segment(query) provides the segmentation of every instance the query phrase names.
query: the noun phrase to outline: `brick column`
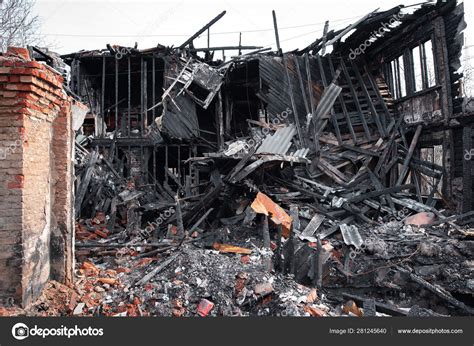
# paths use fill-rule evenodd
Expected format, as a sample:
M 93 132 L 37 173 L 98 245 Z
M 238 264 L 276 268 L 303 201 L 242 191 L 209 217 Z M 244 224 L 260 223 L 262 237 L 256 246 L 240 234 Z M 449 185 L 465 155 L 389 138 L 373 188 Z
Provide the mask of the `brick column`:
M 0 298 L 14 299 L 16 303 L 26 306 L 34 301 L 40 292 L 45 282 L 51 278 L 66 282 L 72 279 L 73 261 L 72 178 L 73 170 L 72 166 L 73 134 L 71 127 L 71 100 L 62 90 L 63 77 L 47 66 L 30 60 L 27 49 L 10 48 L 0 60 Z

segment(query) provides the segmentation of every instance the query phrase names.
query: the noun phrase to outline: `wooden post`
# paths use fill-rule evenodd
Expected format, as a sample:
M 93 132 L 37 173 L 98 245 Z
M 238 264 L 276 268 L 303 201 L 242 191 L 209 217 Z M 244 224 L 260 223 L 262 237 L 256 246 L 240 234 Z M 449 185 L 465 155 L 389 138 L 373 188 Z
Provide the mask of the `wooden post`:
M 280 44 L 278 29 L 277 21 L 276 16 L 276 14 L 274 10 L 272 10 L 272 14 L 273 18 L 274 27 L 276 42 L 278 54 L 282 55 L 282 52 Z
M 463 127 L 463 199 L 462 212 L 465 213 L 471 211 L 473 208 L 473 204 L 472 195 L 473 191 L 472 176 L 472 169 L 474 157 L 471 157 L 472 143 L 472 130 L 471 125 Z
M 450 73 L 448 61 L 448 53 L 446 41 L 445 28 L 443 17 L 440 16 L 433 20 L 433 27 L 434 31 L 432 40 L 434 57 L 436 70 L 436 84 L 441 86 L 440 99 L 441 107 L 444 118 L 444 124 L 448 125 L 451 117 L 453 108 L 452 103 Z M 454 157 L 454 145 L 453 141 L 452 130 L 445 130 L 443 136 L 443 165 L 445 169 L 445 173 L 443 179 L 443 194 L 446 199 L 451 199 L 452 195 L 453 166 L 451 164 Z

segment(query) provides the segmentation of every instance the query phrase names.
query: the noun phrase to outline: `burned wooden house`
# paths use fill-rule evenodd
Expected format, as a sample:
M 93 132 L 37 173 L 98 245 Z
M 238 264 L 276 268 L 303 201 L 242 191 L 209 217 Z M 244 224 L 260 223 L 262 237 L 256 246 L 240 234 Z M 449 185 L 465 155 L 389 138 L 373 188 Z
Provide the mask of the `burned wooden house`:
M 462 189 L 463 205 L 450 207 L 467 212 L 472 210 L 470 160 L 464 160 L 465 152 L 470 152 L 470 117 L 461 90 L 460 57 L 462 45 L 463 7 L 452 2 L 398 7 L 386 11 L 370 13 L 342 30 L 326 30 L 325 36 L 303 49 L 288 53 L 252 52 L 234 57 L 229 61 L 213 61 L 211 53 L 219 48 L 195 49 L 190 40 L 178 48 L 157 47 L 145 50 L 113 46 L 101 51 L 80 52 L 62 57 L 71 67 L 70 89 L 91 109 L 84 122 L 82 139 L 89 135 L 89 144 L 105 153 L 113 172 L 122 178 L 137 178 L 140 184 L 154 184 L 157 195 L 172 197 L 178 189 L 189 198 L 206 192 L 214 168 L 219 167 L 219 173 L 233 183 L 241 182 L 252 173 L 262 179 L 273 167 L 290 166 L 298 179 L 322 179 L 350 189 L 361 185 L 359 200 L 373 189 L 380 191 L 371 195 L 381 196 L 388 192 L 410 191 L 418 202 L 429 208 L 453 199 Z M 387 208 L 394 212 L 394 203 L 389 197 L 386 204 L 375 204 L 365 208 Z M 78 202 L 76 212 L 80 212 L 82 201 Z M 198 55 L 201 50 L 207 52 L 203 58 Z M 198 33 L 208 28 L 222 14 Z

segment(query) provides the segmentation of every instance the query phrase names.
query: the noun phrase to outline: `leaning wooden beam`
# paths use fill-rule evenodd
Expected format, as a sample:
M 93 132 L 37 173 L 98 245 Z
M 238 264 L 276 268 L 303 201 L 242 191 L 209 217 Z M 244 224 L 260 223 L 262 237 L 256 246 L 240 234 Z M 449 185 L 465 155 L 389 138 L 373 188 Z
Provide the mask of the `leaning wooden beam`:
M 421 190 L 418 173 L 418 170 L 412 169 L 412 176 L 415 186 L 417 196 L 420 203 L 423 203 L 423 200 L 421 194 Z M 407 147 L 408 146 L 405 135 L 405 131 L 403 127 L 400 130 L 401 137 L 405 147 Z M 410 167 L 412 166 L 410 165 L 409 165 Z M 413 159 L 413 154 L 412 157 Z
M 410 184 L 406 184 L 406 185 L 395 186 L 370 192 L 365 194 L 356 196 L 349 199 L 348 198 L 348 202 L 357 203 L 365 199 L 369 199 L 375 197 L 401 191 L 410 189 L 414 188 L 414 185 Z
M 371 16 L 373 13 L 377 12 L 379 8 L 377 8 L 377 9 L 369 13 L 344 29 L 344 30 L 337 35 L 331 40 L 326 43 L 325 46 L 328 46 L 333 44 L 339 40 L 350 31 L 356 27 L 361 23 Z
M 443 223 L 449 222 L 458 221 L 465 219 L 470 218 L 474 216 L 474 211 L 469 211 L 469 212 L 457 215 L 450 216 L 445 218 L 446 219 L 434 221 L 430 226 L 435 226 L 439 225 Z
M 390 119 L 391 115 L 387 105 L 384 99 L 381 94 L 376 81 L 375 79 L 370 72 L 368 67 L 367 64 L 364 64 L 364 68 L 367 75 L 372 88 L 375 92 L 377 96 L 379 102 L 384 112 L 385 116 L 386 117 L 382 117 L 382 125 L 385 126 L 387 125 L 387 120 Z
M 436 284 L 429 283 L 421 277 L 397 265 L 397 270 L 405 274 L 409 275 L 410 279 L 415 282 L 419 284 L 424 288 L 438 296 L 440 298 L 446 301 L 452 305 L 466 312 L 472 316 L 474 313 L 474 309 L 468 306 L 462 302 L 456 299 L 447 291 L 442 287 Z
M 179 47 L 179 49 L 183 49 L 185 47 L 190 43 L 196 38 L 209 28 L 215 23 L 223 17 L 226 13 L 226 11 L 224 11 L 222 12 L 194 34 L 182 44 Z
M 397 186 L 401 184 L 405 178 L 411 158 L 413 154 L 419 139 L 422 129 L 422 125 L 418 125 L 411 143 L 410 146 L 408 153 L 406 157 L 401 171 L 397 181 L 396 184 Z
M 376 188 L 376 189 L 381 190 L 383 189 L 383 185 L 381 183 L 370 168 L 368 166 L 367 169 L 369 176 L 371 180 L 374 184 Z M 396 211 L 393 201 L 390 195 L 390 194 L 387 193 L 385 196 L 390 208 L 393 215 Z
M 435 195 L 438 190 L 439 184 L 441 183 L 442 179 L 442 174 L 441 177 L 437 180 L 435 184 L 431 185 L 432 190 L 431 191 L 428 197 L 426 204 L 431 207 L 434 207 L 435 203 L 436 205 L 436 201 L 434 198 Z M 464 202 L 464 199 L 463 200 Z
M 337 183 L 343 185 L 341 186 L 346 186 L 347 184 L 348 178 L 341 172 L 335 167 L 325 160 L 321 158 L 317 161 L 317 163 L 316 164 L 318 168 L 331 178 Z
M 272 49 L 270 48 L 272 47 L 266 47 L 268 48 L 263 48 L 255 50 L 254 51 L 248 52 L 244 54 L 236 56 L 232 56 L 231 58 L 233 59 L 246 58 L 247 56 L 259 53 L 266 52 Z
M 228 174 L 224 179 L 224 181 L 229 182 L 231 182 L 234 178 L 244 167 L 254 154 L 256 152 L 258 145 L 253 145 L 255 146 L 252 146 L 248 153 L 244 155 L 240 161 L 237 164 Z
M 370 132 L 363 112 L 352 82 L 346 65 L 343 58 L 340 59 L 340 64 L 342 68 L 343 73 L 349 88 L 353 99 L 360 117 L 364 130 L 365 135 L 368 141 L 372 140 L 371 139 Z
M 376 310 L 382 313 L 387 314 L 393 316 L 407 316 L 407 312 L 406 312 L 391 305 L 383 303 L 377 302 L 375 302 L 375 306 Z M 351 299 L 352 300 L 359 305 L 363 305 L 364 302 L 368 300 L 368 299 L 352 294 L 346 293 L 342 293 L 343 297 L 347 299 Z
M 362 154 L 374 157 L 379 157 L 380 155 L 380 153 L 360 147 L 350 146 L 352 145 L 343 144 L 342 147 L 349 150 Z
M 391 135 L 385 148 L 381 155 L 377 164 L 374 170 L 375 175 L 376 174 L 380 174 L 380 172 L 382 168 L 391 149 L 393 142 L 394 142 L 398 132 L 398 128 L 399 128 L 403 120 L 403 116 L 400 115 L 396 122 Z
M 370 208 L 368 207 L 364 207 L 364 210 L 360 209 L 354 205 L 349 203 L 343 203 L 342 208 L 360 219 L 365 222 L 369 224 L 377 224 L 376 222 L 369 218 L 363 213 L 367 212 Z
M 279 37 L 278 26 L 277 22 L 276 13 L 273 9 L 272 12 L 273 22 L 274 26 L 275 36 L 277 48 L 278 53 L 281 54 L 281 49 Z
M 358 143 L 357 142 L 357 137 L 354 130 L 350 117 L 348 113 L 346 105 L 343 97 L 341 93 L 340 95 L 339 93 L 338 100 L 340 104 L 348 127 L 352 136 L 354 144 Z M 335 75 L 335 72 L 333 63 L 331 57 L 328 58 L 329 62 L 330 70 L 332 75 Z
M 189 234 L 192 234 L 199 226 L 208 216 L 214 209 L 215 208 L 210 208 L 199 220 L 195 222 L 195 223 L 189 230 Z
M 169 265 L 178 257 L 179 253 L 177 253 L 172 256 L 166 260 L 162 262 L 155 268 L 146 275 L 143 278 L 136 282 L 135 286 L 140 286 L 146 283 L 152 279 L 155 276 Z
M 195 52 L 204 52 L 222 50 L 258 50 L 264 48 L 261 46 L 222 46 L 218 47 L 211 47 L 197 48 L 193 48 L 189 49 L 190 51 Z
M 322 44 L 322 48 L 321 55 L 324 56 L 326 51 L 327 33 L 328 33 L 329 25 L 329 21 L 326 21 L 324 27 L 323 31 Z M 318 52 L 313 52 L 313 54 L 316 54 Z

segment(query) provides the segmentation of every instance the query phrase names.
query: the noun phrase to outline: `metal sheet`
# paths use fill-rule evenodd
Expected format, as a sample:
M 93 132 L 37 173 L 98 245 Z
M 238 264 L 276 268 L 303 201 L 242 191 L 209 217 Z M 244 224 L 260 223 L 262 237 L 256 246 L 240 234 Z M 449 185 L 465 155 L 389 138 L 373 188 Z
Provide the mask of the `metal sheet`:
M 170 137 L 177 138 L 191 139 L 191 138 L 199 136 L 199 125 L 196 110 L 196 105 L 190 98 L 185 95 L 181 95 L 178 97 L 173 99 L 176 105 L 174 105 L 172 101 L 168 103 L 164 116 L 162 118 L 161 131 L 166 132 Z M 177 110 L 176 104 L 180 108 Z
M 285 155 L 291 146 L 291 142 L 296 132 L 296 129 L 294 125 L 291 125 L 286 127 L 279 129 L 271 136 L 269 135 L 265 138 L 260 146 L 257 150 L 256 154 L 274 154 Z
M 317 239 L 314 235 L 325 219 L 325 216 L 320 214 L 316 213 L 312 218 L 306 227 L 303 231 L 299 238 L 303 240 L 314 241 L 318 240 Z
M 320 119 L 326 117 L 330 111 L 334 104 L 342 89 L 342 88 L 332 83 L 331 83 L 327 89 L 325 90 L 319 103 L 318 104 L 315 114 L 314 119 Z
M 363 241 L 358 229 L 355 225 L 348 226 L 347 224 L 342 224 L 341 223 L 340 228 L 345 244 L 354 246 L 358 249 L 360 248 L 363 243 Z

